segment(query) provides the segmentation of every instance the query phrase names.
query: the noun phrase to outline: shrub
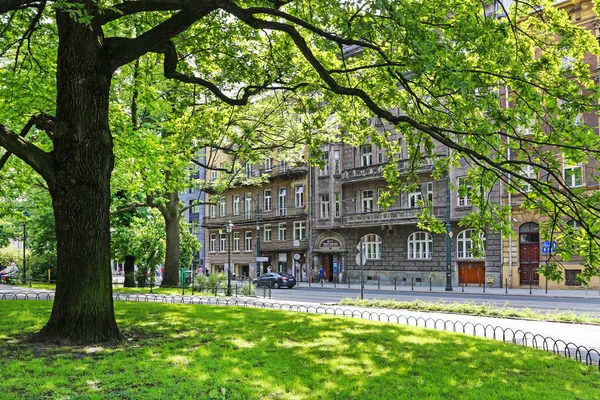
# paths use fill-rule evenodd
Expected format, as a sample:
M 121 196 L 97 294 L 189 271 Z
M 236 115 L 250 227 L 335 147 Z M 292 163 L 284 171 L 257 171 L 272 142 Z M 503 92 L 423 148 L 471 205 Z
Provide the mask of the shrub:
M 256 291 L 256 288 L 254 284 L 250 282 L 245 282 L 242 286 L 240 290 L 240 294 L 244 296 L 254 296 Z
M 204 275 L 200 275 L 196 277 L 196 288 L 202 291 L 212 292 L 217 294 L 217 289 L 224 286 L 224 284 L 226 281 L 226 275 L 222 273 L 213 273 L 207 277 Z

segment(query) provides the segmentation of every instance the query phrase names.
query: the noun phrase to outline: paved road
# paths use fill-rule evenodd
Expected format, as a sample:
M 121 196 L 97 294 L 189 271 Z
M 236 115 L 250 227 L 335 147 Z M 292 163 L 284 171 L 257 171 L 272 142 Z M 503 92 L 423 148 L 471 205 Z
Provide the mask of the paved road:
M 561 297 L 521 294 L 516 295 L 493 293 L 463 293 L 459 290 L 451 292 L 439 292 L 395 290 L 376 290 L 365 288 L 364 297 L 368 299 L 377 299 L 418 300 L 436 301 L 443 300 L 448 301 L 484 303 L 491 303 L 501 307 L 505 305 L 516 308 L 528 308 L 542 312 L 558 310 L 564 311 L 571 310 L 577 313 L 589 313 L 600 316 L 600 297 L 596 294 L 585 297 Z M 320 303 L 334 303 L 344 298 L 357 298 L 360 294 L 359 289 L 336 288 L 326 288 L 301 286 L 291 289 L 272 290 L 272 299 L 294 301 L 306 301 Z M 586 295 L 582 291 L 582 296 Z

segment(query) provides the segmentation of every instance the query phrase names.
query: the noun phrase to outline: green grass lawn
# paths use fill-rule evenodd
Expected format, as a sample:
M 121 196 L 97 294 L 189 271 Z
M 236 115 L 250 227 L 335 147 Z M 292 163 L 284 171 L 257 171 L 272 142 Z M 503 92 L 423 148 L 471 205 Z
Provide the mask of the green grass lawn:
M 4 301 L 0 334 L 0 399 L 371 399 L 598 399 L 600 391 L 600 372 L 578 362 L 531 349 L 463 335 L 339 317 L 256 309 L 168 304 L 115 303 L 117 319 L 128 341 L 113 347 L 59 347 L 22 344 L 17 339 L 40 329 L 49 315 L 51 302 Z

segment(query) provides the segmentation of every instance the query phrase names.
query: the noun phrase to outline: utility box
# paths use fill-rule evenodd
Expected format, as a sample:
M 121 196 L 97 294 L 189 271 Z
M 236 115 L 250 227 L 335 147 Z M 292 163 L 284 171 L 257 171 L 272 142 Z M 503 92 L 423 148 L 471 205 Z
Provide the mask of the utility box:
M 191 282 L 191 273 L 190 269 L 186 268 L 179 268 L 179 277 L 180 287 L 188 286 Z

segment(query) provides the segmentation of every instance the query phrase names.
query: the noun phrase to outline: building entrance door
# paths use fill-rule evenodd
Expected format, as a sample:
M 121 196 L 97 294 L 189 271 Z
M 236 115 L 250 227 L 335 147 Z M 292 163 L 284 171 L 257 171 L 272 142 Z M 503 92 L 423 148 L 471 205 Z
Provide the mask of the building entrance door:
M 540 258 L 539 227 L 537 223 L 526 223 L 521 226 L 519 230 L 519 269 L 520 285 L 539 285 L 539 275 L 537 272 L 539 265 Z
M 485 278 L 485 263 L 481 261 L 479 262 L 458 262 L 459 270 L 459 284 L 478 284 L 480 287 L 483 283 Z

